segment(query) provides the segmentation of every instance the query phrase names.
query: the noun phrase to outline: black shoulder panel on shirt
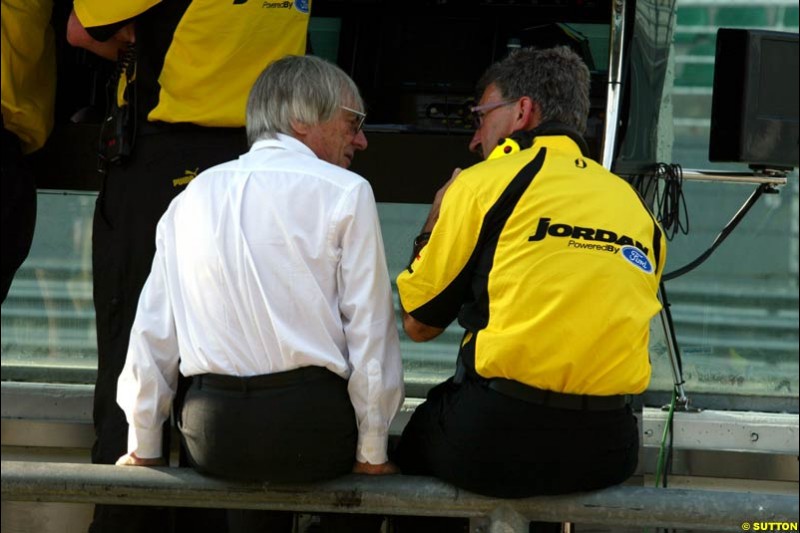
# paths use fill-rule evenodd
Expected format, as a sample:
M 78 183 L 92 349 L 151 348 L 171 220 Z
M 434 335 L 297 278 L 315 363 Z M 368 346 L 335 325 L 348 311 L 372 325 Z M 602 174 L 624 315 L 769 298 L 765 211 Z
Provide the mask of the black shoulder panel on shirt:
M 543 148 L 537 153 L 535 158 L 524 166 L 512 180 L 485 216 L 476 248 L 471 259 L 475 259 L 471 275 L 473 300 L 463 306 L 459 315 L 459 323 L 469 331 L 476 332 L 486 327 L 489 320 L 489 299 L 488 282 L 499 238 L 505 225 L 521 198 L 541 169 L 547 154 L 547 149 Z
M 546 155 L 546 149 L 541 149 L 530 163 L 525 165 L 513 179 L 484 217 L 478 239 L 470 257 L 460 272 L 450 284 L 434 298 L 410 313 L 412 317 L 423 323 L 434 327 L 445 328 L 458 316 L 460 325 L 469 331 L 477 331 L 485 327 L 488 322 L 488 274 L 491 269 L 498 239 L 503 227 L 523 194 L 541 168 Z
M 469 288 L 471 265 L 474 261 L 475 251 L 462 270 L 448 286 L 432 299 L 409 314 L 417 320 L 432 327 L 445 328 L 455 319 L 464 301 L 470 299 Z
M 655 271 L 659 273 L 659 260 L 661 253 L 660 249 L 661 245 L 661 230 L 658 224 L 654 221 L 654 227 L 653 248 L 655 267 Z

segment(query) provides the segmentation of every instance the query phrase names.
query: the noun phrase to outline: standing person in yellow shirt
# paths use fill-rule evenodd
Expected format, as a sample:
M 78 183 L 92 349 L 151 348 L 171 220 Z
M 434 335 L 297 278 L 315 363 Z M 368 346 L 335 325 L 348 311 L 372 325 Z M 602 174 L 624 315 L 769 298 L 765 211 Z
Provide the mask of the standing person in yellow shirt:
M 55 51 L 54 36 L 50 21 L 53 5 L 52 0 L 2 0 L 2 39 L 0 50 L 2 61 L 2 120 L 3 128 L 2 151 L 2 269 L 2 302 L 5 300 L 15 273 L 27 256 L 31 245 L 36 219 L 36 187 L 35 178 L 26 160 L 26 156 L 42 147 L 52 130 L 54 119 L 55 79 Z
M 305 52 L 310 1 L 268 5 L 256 1 L 198 2 L 76 0 L 67 31 L 68 41 L 112 60 L 121 54 L 126 63 L 120 62 L 120 80 L 111 96 L 111 110 L 101 136 L 107 170 L 95 209 L 93 232 L 93 272 L 98 344 L 98 375 L 95 389 L 94 416 L 96 439 L 92 458 L 94 463 L 113 464 L 127 449 L 127 420 L 116 402 L 117 380 L 123 367 L 139 294 L 152 266 L 157 222 L 169 204 L 197 174 L 214 165 L 235 158 L 246 151 L 245 106 L 250 87 L 267 64 L 288 54 L 301 55 Z M 98 506 L 92 531 L 152 531 L 163 524 L 150 518 L 146 508 L 137 515 L 117 506 Z

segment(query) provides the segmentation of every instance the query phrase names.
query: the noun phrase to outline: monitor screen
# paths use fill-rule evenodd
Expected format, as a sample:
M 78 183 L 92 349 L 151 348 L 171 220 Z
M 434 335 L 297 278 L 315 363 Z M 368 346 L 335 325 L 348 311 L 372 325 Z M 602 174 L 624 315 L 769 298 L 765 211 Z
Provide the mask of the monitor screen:
M 779 32 L 737 29 L 720 29 L 718 33 L 712 99 L 712 111 L 709 150 L 709 160 L 716 162 L 743 162 L 756 169 L 789 169 L 798 165 L 798 34 Z

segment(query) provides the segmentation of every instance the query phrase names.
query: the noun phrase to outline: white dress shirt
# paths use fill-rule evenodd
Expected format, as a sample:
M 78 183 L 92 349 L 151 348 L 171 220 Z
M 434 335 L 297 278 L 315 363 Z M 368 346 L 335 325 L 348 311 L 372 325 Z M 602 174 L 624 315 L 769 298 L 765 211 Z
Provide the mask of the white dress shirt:
M 208 373 L 237 376 L 263 375 L 310 366 L 322 366 L 349 380 L 348 391 L 356 413 L 359 433 L 356 460 L 376 464 L 385 463 L 389 424 L 403 401 L 402 367 L 390 285 L 375 202 L 370 185 L 358 175 L 319 159 L 306 145 L 291 137 L 280 134 L 277 139 L 257 141 L 244 156 L 201 173 L 171 204 L 158 224 L 153 267 L 141 294 L 131 334 L 126 363 L 118 382 L 117 400 L 129 422 L 128 451 L 144 458 L 161 456 L 161 425 L 168 418 L 179 372 L 187 376 Z

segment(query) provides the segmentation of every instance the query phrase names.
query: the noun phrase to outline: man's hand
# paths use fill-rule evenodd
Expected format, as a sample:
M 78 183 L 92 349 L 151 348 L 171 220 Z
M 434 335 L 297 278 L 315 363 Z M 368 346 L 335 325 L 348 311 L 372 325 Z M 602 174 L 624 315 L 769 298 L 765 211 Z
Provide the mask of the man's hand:
M 375 465 L 368 463 L 356 461 L 351 472 L 358 474 L 381 475 L 399 474 L 399 471 L 398 467 L 389 461 L 382 464 Z
M 166 466 L 166 461 L 162 458 L 140 458 L 135 455 L 135 453 L 130 453 L 124 455 L 117 460 L 115 464 L 117 466 Z
M 450 179 L 436 192 L 430 212 L 423 228 L 421 232 L 431 232 L 439 216 L 440 207 L 445 193 L 450 186 L 462 170 L 459 168 L 455 168 Z
M 119 29 L 113 37 L 104 42 L 95 40 L 86 30 L 73 9 L 70 14 L 67 25 L 67 41 L 74 47 L 78 47 L 83 48 L 99 56 L 114 62 L 118 59 L 119 51 L 125 48 L 130 44 L 135 42 L 135 34 L 133 22 Z
M 415 342 L 426 342 L 435 338 L 441 334 L 446 329 L 427 325 L 419 321 L 403 310 L 402 313 L 402 317 L 404 330 L 410 339 Z

